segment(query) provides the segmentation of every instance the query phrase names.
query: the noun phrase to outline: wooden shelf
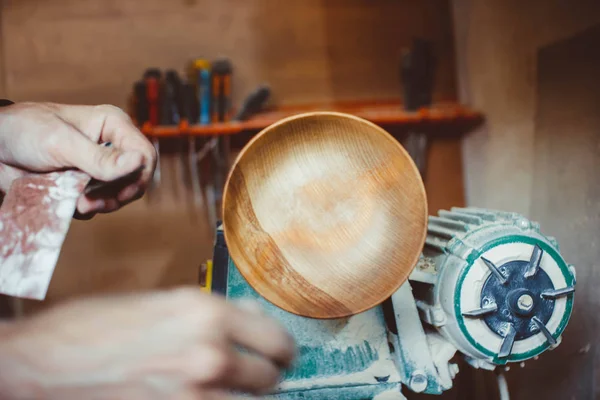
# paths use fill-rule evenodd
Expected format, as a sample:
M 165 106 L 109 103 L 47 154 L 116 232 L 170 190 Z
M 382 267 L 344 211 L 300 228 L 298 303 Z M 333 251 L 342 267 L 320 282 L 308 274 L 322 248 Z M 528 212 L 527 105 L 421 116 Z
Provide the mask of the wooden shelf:
M 414 112 L 404 111 L 400 102 L 382 102 L 372 103 L 342 103 L 326 105 L 313 105 L 285 107 L 263 112 L 243 122 L 237 122 L 219 123 L 207 125 L 190 125 L 183 123 L 179 126 L 155 126 L 145 125 L 141 129 L 144 134 L 151 137 L 198 136 L 232 135 L 247 131 L 256 131 L 261 130 L 282 119 L 299 113 L 315 111 L 333 111 L 347 113 L 366 119 L 376 124 L 385 126 L 406 125 L 420 125 L 424 124 L 439 126 L 460 123 L 476 123 L 482 120 L 482 115 L 463 106 L 453 103 L 439 104 Z

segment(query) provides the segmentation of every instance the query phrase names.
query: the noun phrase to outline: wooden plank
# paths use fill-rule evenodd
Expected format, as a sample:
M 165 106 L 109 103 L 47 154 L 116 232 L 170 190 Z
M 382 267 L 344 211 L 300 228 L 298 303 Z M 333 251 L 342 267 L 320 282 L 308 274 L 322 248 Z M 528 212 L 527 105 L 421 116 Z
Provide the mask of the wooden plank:
M 392 0 L 374 0 L 366 4 L 361 0 L 338 1 L 309 0 L 284 4 L 276 0 L 207 0 L 167 2 L 151 0 L 141 3 L 136 0 L 111 1 L 97 0 L 14 1 L 5 1 L 5 37 L 10 38 L 6 45 L 7 88 L 16 100 L 45 100 L 86 103 L 106 102 L 124 106 L 132 84 L 148 66 L 182 70 L 191 57 L 202 56 L 212 58 L 229 55 L 235 64 L 234 100 L 237 104 L 258 84 L 264 81 L 273 85 L 275 103 L 286 104 L 344 99 L 399 98 L 401 93 L 399 78 L 399 59 L 402 47 L 409 44 L 412 36 L 419 35 L 432 39 L 439 50 L 440 70 L 435 100 L 454 99 L 454 80 L 450 18 L 447 3 L 434 0 L 415 2 L 400 2 Z

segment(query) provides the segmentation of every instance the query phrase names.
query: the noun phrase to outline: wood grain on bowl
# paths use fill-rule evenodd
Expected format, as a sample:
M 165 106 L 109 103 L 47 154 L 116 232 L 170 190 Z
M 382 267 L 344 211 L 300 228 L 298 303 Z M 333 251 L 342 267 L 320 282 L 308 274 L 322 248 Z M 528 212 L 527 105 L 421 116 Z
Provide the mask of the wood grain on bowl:
M 422 180 L 411 158 L 394 138 L 376 125 L 351 115 L 331 112 L 314 112 L 287 118 L 267 128 L 250 141 L 237 158 L 231 171 L 224 191 L 223 214 L 225 234 L 232 259 L 249 284 L 266 299 L 289 312 L 313 318 L 336 318 L 356 314 L 379 304 L 388 297 L 408 278 L 421 252 L 426 232 L 427 202 Z

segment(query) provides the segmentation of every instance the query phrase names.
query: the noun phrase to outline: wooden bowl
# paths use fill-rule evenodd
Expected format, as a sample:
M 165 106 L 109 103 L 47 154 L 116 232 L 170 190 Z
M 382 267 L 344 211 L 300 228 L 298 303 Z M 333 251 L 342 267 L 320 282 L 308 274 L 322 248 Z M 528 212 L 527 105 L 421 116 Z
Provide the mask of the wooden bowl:
M 240 272 L 254 289 L 266 299 L 288 312 L 312 318 L 340 318 L 362 312 L 379 304 L 391 295 L 406 281 L 422 250 L 426 234 L 427 206 L 424 186 L 415 164 L 401 145 L 383 129 L 367 121 L 350 115 L 331 112 L 313 112 L 284 119 L 263 130 L 246 145 L 232 167 L 224 189 L 223 216 L 225 238 L 232 258 Z

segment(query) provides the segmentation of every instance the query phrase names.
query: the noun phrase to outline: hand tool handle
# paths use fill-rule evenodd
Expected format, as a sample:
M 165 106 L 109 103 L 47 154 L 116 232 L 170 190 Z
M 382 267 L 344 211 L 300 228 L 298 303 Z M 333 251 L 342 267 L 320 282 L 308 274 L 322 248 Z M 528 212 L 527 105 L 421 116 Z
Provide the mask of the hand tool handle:
M 196 123 L 198 120 L 198 116 L 196 111 L 198 110 L 197 104 L 196 93 L 194 85 L 190 83 L 182 84 L 181 91 L 181 107 L 180 112 L 181 120 L 186 121 L 190 124 Z
M 181 84 L 178 76 L 176 72 L 171 70 L 166 73 L 165 79 L 161 82 L 160 101 L 161 114 L 160 119 L 162 125 L 177 125 L 180 120 L 180 113 L 178 101 L 178 92 L 179 94 Z
M 148 103 L 148 107 L 149 121 L 151 125 L 155 126 L 159 124 L 159 82 L 157 78 L 153 77 L 146 77 L 146 95 Z
M 404 53 L 402 60 L 401 75 L 404 88 L 404 101 L 405 109 L 409 111 L 415 111 L 423 107 L 431 106 L 432 101 L 433 87 L 434 83 L 435 59 L 431 43 L 423 39 L 415 39 L 410 50 Z
M 149 120 L 148 103 L 146 95 L 146 85 L 144 81 L 137 81 L 134 86 L 134 93 L 135 115 L 136 121 L 139 126 L 142 126 Z
M 257 88 L 247 96 L 235 117 L 234 118 L 235 121 L 242 121 L 246 120 L 255 114 L 261 111 L 261 110 L 267 102 L 271 94 L 270 86 L 265 85 L 261 85 Z
M 189 81 L 195 86 L 196 94 L 196 98 L 197 122 L 202 125 L 210 124 L 211 120 L 211 66 L 209 61 L 204 59 L 195 59 L 190 65 L 188 72 Z
M 207 68 L 203 68 L 198 70 L 198 97 L 200 110 L 199 111 L 199 123 L 205 125 L 211 123 L 211 71 Z
M 228 59 L 221 59 L 213 62 L 212 73 L 212 100 L 213 104 L 212 117 L 212 122 L 223 122 L 228 121 L 231 117 L 231 93 L 232 89 L 231 84 L 232 73 L 233 69 L 231 63 Z

